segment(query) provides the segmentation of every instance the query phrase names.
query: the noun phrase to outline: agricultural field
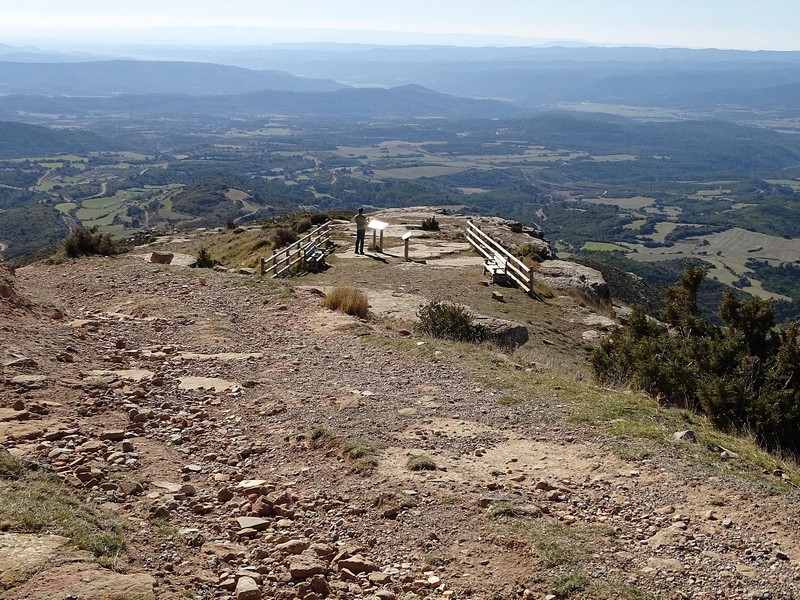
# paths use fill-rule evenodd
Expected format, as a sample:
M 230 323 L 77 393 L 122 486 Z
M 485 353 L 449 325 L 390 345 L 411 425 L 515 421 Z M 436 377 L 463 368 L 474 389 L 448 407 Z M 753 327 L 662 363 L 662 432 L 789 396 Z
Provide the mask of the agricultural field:
M 604 252 L 609 251 L 615 251 L 624 252 L 628 251 L 628 247 L 617 244 L 603 242 L 586 242 L 582 249 L 584 250 L 597 252 L 598 251 Z
M 615 198 L 607 197 L 588 199 L 584 199 L 584 202 L 591 204 L 604 204 L 616 206 L 624 210 L 633 211 L 637 211 L 654 205 L 656 199 L 640 196 L 625 198 Z

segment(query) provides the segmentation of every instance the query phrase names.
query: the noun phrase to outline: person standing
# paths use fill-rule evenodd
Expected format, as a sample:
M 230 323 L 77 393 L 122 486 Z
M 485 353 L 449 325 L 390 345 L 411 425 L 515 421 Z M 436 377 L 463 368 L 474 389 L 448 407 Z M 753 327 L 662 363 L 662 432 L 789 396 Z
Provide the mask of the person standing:
M 367 219 L 364 214 L 363 208 L 359 208 L 357 213 L 354 218 L 356 225 L 356 237 L 355 254 L 364 254 L 364 244 L 366 235 L 367 223 Z

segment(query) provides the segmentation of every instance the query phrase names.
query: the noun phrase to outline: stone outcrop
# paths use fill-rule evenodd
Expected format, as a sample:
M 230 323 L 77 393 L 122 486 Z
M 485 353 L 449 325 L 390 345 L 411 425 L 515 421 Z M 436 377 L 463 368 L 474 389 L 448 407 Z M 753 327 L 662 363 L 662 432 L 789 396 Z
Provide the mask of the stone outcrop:
M 14 306 L 23 306 L 28 304 L 18 294 L 16 290 L 14 281 L 15 277 L 15 269 L 0 259 L 0 302 L 4 301 Z
M 540 265 L 536 277 L 551 288 L 557 290 L 576 289 L 594 300 L 605 301 L 611 300 L 608 286 L 600 271 L 574 262 L 559 260 L 545 260 Z

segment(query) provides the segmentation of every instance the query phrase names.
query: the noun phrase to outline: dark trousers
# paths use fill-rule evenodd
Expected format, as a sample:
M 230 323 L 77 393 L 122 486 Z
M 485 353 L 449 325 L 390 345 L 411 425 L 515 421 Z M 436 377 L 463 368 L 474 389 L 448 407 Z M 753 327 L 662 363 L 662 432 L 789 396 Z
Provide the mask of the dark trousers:
M 364 243 L 366 234 L 366 230 L 357 230 L 355 250 L 356 253 L 362 253 L 363 255 L 364 249 Z

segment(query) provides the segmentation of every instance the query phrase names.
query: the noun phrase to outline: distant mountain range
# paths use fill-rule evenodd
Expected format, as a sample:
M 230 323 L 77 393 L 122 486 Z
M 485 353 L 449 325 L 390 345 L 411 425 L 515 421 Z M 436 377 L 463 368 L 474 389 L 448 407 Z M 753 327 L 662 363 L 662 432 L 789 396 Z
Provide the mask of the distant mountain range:
M 172 49 L 176 57 L 188 57 L 259 69 L 277 68 L 307 77 L 328 77 L 345 84 L 398 86 L 413 83 L 441 92 L 471 97 L 502 99 L 529 107 L 551 107 L 560 103 L 604 103 L 654 107 L 711 110 L 728 106 L 734 99 L 740 107 L 748 108 L 755 102 L 764 109 L 772 106 L 765 96 L 777 87 L 800 83 L 800 52 L 754 52 L 708 49 L 622 47 L 610 48 L 588 47 L 533 47 L 472 48 L 445 46 L 380 46 L 317 44 L 240 48 Z M 785 96 L 789 88 L 783 88 L 783 100 L 775 104 L 775 108 L 800 112 L 800 95 Z
M 127 94 L 147 94 L 230 95 L 262 90 L 291 91 L 332 91 L 349 87 L 328 79 L 314 79 L 295 76 L 287 72 L 271 70 L 255 70 L 218 64 L 186 62 L 113 60 L 90 62 L 51 62 L 45 63 L 13 62 L 0 55 L 0 94 L 26 94 L 100 96 Z
M 469 48 L 444 46 L 374 46 L 319 44 L 248 47 L 119 49 L 143 56 L 166 56 L 176 60 L 87 60 L 93 56 L 0 45 L 0 95 L 111 97 L 137 94 L 150 98 L 115 100 L 114 109 L 140 114 L 156 112 L 156 103 L 162 102 L 162 112 L 218 115 L 229 109 L 236 114 L 253 114 L 261 106 L 265 112 L 316 116 L 375 117 L 402 106 L 397 116 L 509 116 L 520 110 L 560 108 L 578 104 L 616 105 L 694 111 L 693 117 L 710 116 L 745 120 L 754 110 L 775 112 L 770 117 L 800 117 L 800 52 L 758 52 L 646 48 L 548 47 Z M 57 112 L 88 110 L 89 102 L 70 102 Z M 391 88 L 395 91 L 351 90 L 351 86 Z M 505 103 L 476 104 L 465 99 L 489 99 Z M 332 93 L 328 96 L 290 96 L 295 93 Z M 99 110 L 111 109 L 113 103 L 99 103 Z M 20 99 L 3 102 L 6 109 Z M 0 118 L 16 118 L 5 110 Z

